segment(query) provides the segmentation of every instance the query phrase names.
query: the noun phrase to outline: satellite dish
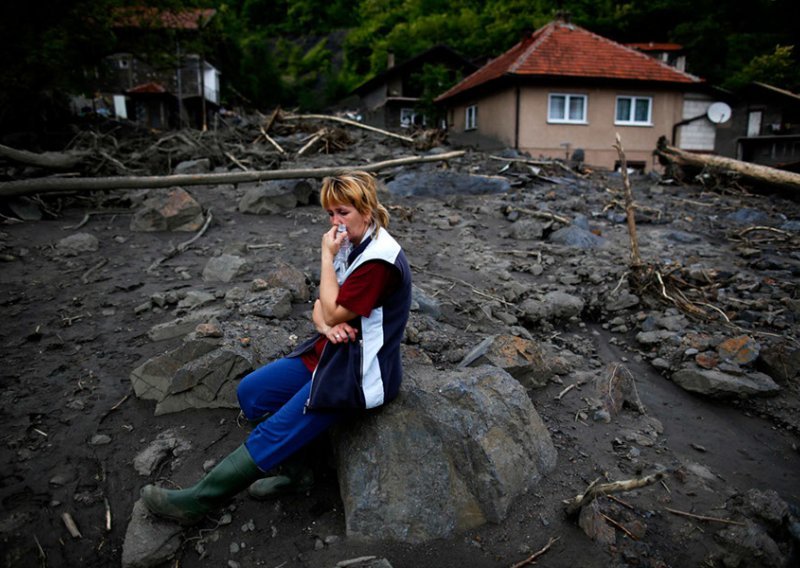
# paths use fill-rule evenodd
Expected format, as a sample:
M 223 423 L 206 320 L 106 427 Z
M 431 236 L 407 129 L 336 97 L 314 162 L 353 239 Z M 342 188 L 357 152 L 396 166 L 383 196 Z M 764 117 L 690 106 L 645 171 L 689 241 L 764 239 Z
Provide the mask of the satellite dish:
M 730 106 L 723 102 L 714 102 L 707 108 L 707 116 L 710 121 L 715 124 L 721 124 L 730 119 L 732 112 Z

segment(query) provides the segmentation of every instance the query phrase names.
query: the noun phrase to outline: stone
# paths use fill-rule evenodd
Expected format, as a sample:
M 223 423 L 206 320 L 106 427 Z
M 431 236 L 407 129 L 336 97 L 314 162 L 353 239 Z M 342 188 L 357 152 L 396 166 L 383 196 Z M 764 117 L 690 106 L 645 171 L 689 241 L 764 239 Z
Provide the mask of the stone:
M 191 160 L 179 162 L 175 167 L 173 171 L 175 175 L 196 174 L 210 173 L 211 165 L 209 158 L 200 158 L 202 159 Z
M 713 369 L 718 365 L 720 361 L 719 357 L 716 352 L 710 351 L 705 351 L 707 352 L 697 353 L 694 358 L 697 365 L 705 369 Z
M 498 176 L 487 176 L 467 174 L 450 170 L 452 171 L 425 171 L 404 173 L 397 176 L 385 186 L 392 195 L 400 196 L 417 195 L 422 196 L 443 195 L 473 195 L 491 193 L 505 193 L 511 188 L 510 182 L 505 178 Z
M 291 292 L 284 288 L 272 288 L 252 294 L 243 302 L 239 306 L 239 313 L 243 315 L 253 315 L 268 318 L 282 319 L 291 314 L 292 308 L 291 304 L 292 296 Z
M 213 293 L 197 290 L 189 290 L 183 298 L 178 302 L 177 307 L 180 310 L 187 311 L 202 307 L 208 304 L 213 303 L 216 299 Z
M 741 365 L 746 365 L 755 361 L 758 357 L 760 350 L 760 346 L 752 337 L 745 335 L 741 335 L 736 337 L 725 340 L 717 346 L 717 351 L 721 359 Z
M 638 343 L 649 346 L 658 345 L 662 343 L 667 339 L 675 336 L 675 333 L 665 330 L 657 330 L 653 331 L 645 331 L 637 333 L 635 338 Z
M 224 314 L 227 310 L 220 308 L 206 308 L 199 310 L 193 311 L 181 317 L 169 321 L 154 325 L 147 333 L 148 337 L 151 341 L 156 342 L 172 339 L 186 335 L 194 331 L 199 323 L 207 323 L 211 320 L 215 320 Z
M 290 291 L 293 302 L 307 302 L 310 298 L 310 292 L 306 276 L 302 271 L 287 263 L 281 261 L 277 261 L 276 266 L 267 276 L 264 280 L 267 286 L 286 289 Z
M 174 430 L 170 429 L 159 433 L 156 438 L 150 445 L 135 456 L 133 461 L 134 469 L 141 475 L 146 477 L 151 475 L 155 470 L 168 455 L 177 455 L 191 449 L 192 445 L 189 441 L 179 437 Z
M 158 192 L 147 198 L 133 216 L 130 225 L 130 230 L 142 232 L 167 231 L 198 231 L 202 226 L 204 222 L 202 207 L 190 194 L 180 187 L 166 194 Z
M 99 241 L 94 235 L 87 233 L 76 233 L 58 241 L 55 246 L 57 252 L 64 256 L 76 256 L 86 252 L 93 252 L 98 250 L 99 246 Z
M 412 284 L 412 304 L 411 309 L 428 315 L 435 319 L 439 319 L 441 316 L 441 306 L 439 301 L 425 293 L 422 289 Z
M 756 363 L 758 368 L 769 375 L 779 384 L 787 384 L 800 378 L 800 349 L 788 342 L 781 342 L 767 347 L 760 351 L 758 359 Z
M 520 305 L 520 309 L 523 313 L 523 319 L 532 323 L 536 323 L 543 320 L 553 321 L 569 319 L 570 317 L 579 316 L 583 310 L 584 306 L 584 299 L 559 291 L 554 291 L 546 294 L 542 300 L 537 300 L 531 299 L 527 300 Z
M 777 394 L 781 388 L 768 376 L 762 373 L 755 372 L 737 376 L 717 370 L 709 370 L 689 367 L 682 369 L 672 374 L 672 380 L 686 390 L 714 398 L 747 398 L 755 396 L 767 396 Z
M 490 366 L 449 371 L 417 365 L 407 367 L 400 395 L 393 403 L 353 424 L 338 426 L 334 433 L 338 474 L 348 537 L 417 543 L 437 538 L 446 538 L 484 523 L 503 521 L 516 497 L 534 488 L 540 479 L 555 468 L 556 454 L 550 435 L 521 385 L 506 372 Z
M 513 223 L 510 229 L 509 234 L 510 237 L 517 240 L 536 240 L 541 239 L 545 231 L 546 225 L 540 221 L 528 219 L 524 219 Z
M 762 211 L 750 208 L 742 208 L 725 216 L 725 220 L 740 225 L 768 225 L 772 224 L 770 216 Z
M 176 523 L 161 520 L 149 514 L 143 502 L 139 499 L 134 505 L 130 521 L 127 527 L 122 552 L 122 568 L 149 568 L 159 566 L 174 557 L 180 547 L 181 541 L 182 527 Z
M 254 187 L 248 189 L 240 200 L 238 206 L 239 211 L 246 214 L 267 215 L 280 214 L 295 208 L 300 204 L 308 204 L 312 193 L 311 185 L 306 180 L 279 180 L 264 182 Z
M 545 386 L 551 377 L 568 372 L 570 368 L 569 364 L 543 344 L 519 337 L 508 335 L 495 335 L 486 338 L 466 355 L 456 368 L 489 364 L 504 370 L 517 380 L 526 388 L 540 388 Z
M 209 259 L 204 268 L 202 276 L 204 281 L 209 282 L 231 282 L 232 280 L 249 272 L 252 268 L 251 264 L 245 259 L 238 256 L 227 254 L 223 254 Z
M 607 243 L 606 239 L 597 235 L 586 229 L 577 226 L 573 224 L 559 229 L 549 235 L 548 240 L 554 243 L 581 249 L 592 249 L 604 247 Z
M 89 444 L 93 446 L 106 445 L 112 442 L 111 437 L 105 434 L 95 434 L 90 440 Z
M 788 519 L 790 514 L 789 506 L 779 495 L 775 490 L 769 489 L 765 490 L 751 489 L 745 493 L 735 495 L 731 500 L 732 508 L 747 517 L 763 523 L 772 531 L 778 531 Z
M 627 291 L 624 290 L 619 293 L 608 297 L 606 303 L 605 307 L 607 311 L 612 312 L 618 311 L 630 308 L 638 305 L 640 300 L 638 296 Z
M 221 345 L 218 339 L 189 339 L 179 347 L 150 359 L 132 371 L 130 377 L 136 397 L 157 401 L 155 415 L 177 412 L 190 408 L 237 408 L 236 388 L 238 379 L 255 368 L 253 352 L 232 341 Z
M 781 552 L 780 548 L 763 527 L 754 523 L 747 523 L 746 526 L 736 526 L 723 528 L 715 533 L 714 540 L 723 547 L 721 566 L 732 567 L 740 566 L 780 568 L 788 566 L 788 557 Z

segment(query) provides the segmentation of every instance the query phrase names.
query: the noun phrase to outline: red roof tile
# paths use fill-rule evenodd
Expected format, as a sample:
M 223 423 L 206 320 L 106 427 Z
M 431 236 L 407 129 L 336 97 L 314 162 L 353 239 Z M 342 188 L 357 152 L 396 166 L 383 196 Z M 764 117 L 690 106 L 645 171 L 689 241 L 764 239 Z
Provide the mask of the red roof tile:
M 627 43 L 626 46 L 645 52 L 652 51 L 658 51 L 662 52 L 667 51 L 679 51 L 683 49 L 683 45 L 673 43 L 644 42 L 646 43 Z
M 132 94 L 159 94 L 167 92 L 164 86 L 158 83 L 154 82 L 147 83 L 141 84 L 127 90 L 127 93 Z
M 113 15 L 113 27 L 120 28 L 167 28 L 172 29 L 195 30 L 205 26 L 216 13 L 216 9 L 206 9 L 196 8 L 180 10 L 163 10 L 152 7 L 137 6 L 139 7 L 127 7 L 115 9 Z
M 435 99 L 441 101 L 502 77 L 562 77 L 629 80 L 689 84 L 703 82 L 700 78 L 678 70 L 643 53 L 563 21 L 554 21 L 544 26 Z

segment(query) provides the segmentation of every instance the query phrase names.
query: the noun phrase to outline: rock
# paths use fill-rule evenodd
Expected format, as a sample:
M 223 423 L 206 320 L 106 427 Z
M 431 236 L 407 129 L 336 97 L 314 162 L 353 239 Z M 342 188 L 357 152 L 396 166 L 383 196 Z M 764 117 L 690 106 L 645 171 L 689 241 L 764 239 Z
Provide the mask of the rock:
M 280 261 L 276 261 L 276 267 L 267 276 L 265 280 L 266 284 L 273 287 L 286 289 L 291 292 L 291 297 L 294 302 L 307 302 L 310 297 L 310 291 L 307 282 L 306 276 L 302 271 L 287 263 Z
M 295 208 L 300 204 L 308 204 L 312 193 L 312 186 L 306 180 L 281 180 L 277 181 L 268 181 L 247 190 L 237 206 L 240 212 L 250 214 L 264 215 L 279 214 Z
M 624 290 L 617 294 L 609 297 L 608 296 L 605 307 L 607 311 L 612 312 L 623 310 L 633 307 L 639 304 L 639 297 L 625 290 Z
M 29 197 L 22 196 L 14 198 L 8 198 L 4 201 L 8 207 L 15 216 L 21 220 L 26 221 L 38 221 L 43 218 L 42 211 L 38 204 Z
M 204 223 L 203 211 L 199 203 L 185 190 L 178 188 L 166 194 L 158 192 L 146 199 L 133 216 L 130 225 L 130 230 L 143 232 L 164 231 L 198 231 Z
M 440 196 L 456 194 L 461 195 L 470 195 L 507 192 L 511 188 L 509 180 L 499 176 L 488 176 L 474 175 L 451 171 L 420 171 L 400 174 L 387 184 L 387 188 L 391 194 L 399 196 L 407 196 L 411 195 L 428 196 L 436 195 Z
M 247 273 L 251 270 L 252 266 L 246 259 L 238 256 L 227 254 L 222 255 L 209 259 L 204 268 L 202 276 L 204 281 L 209 282 L 230 282 L 235 278 Z
M 237 408 L 236 390 L 237 380 L 255 368 L 253 353 L 232 342 L 220 346 L 219 340 L 205 339 L 190 339 L 177 348 L 150 359 L 132 371 L 130 377 L 136 397 L 157 401 L 155 415 L 177 412 L 190 408 Z
M 760 351 L 760 345 L 752 338 L 746 335 L 741 335 L 724 341 L 717 346 L 717 351 L 722 360 L 735 363 L 739 365 L 745 365 L 751 363 L 757 359 Z
M 509 234 L 510 237 L 517 240 L 536 240 L 542 238 L 546 225 L 540 221 L 528 219 L 523 219 L 512 224 Z
M 653 331 L 645 331 L 637 333 L 636 338 L 635 336 L 636 341 L 643 345 L 659 345 L 667 339 L 675 336 L 675 333 L 665 330 L 657 330 Z
M 584 302 L 582 298 L 559 291 L 554 291 L 546 294 L 542 300 L 537 300 L 529 299 L 522 303 L 520 309 L 523 313 L 523 318 L 532 323 L 534 323 L 544 320 L 552 321 L 569 319 L 570 317 L 579 316 L 584 308 Z
M 786 557 L 782 553 L 778 545 L 761 526 L 748 522 L 746 526 L 735 526 L 722 529 L 714 534 L 714 539 L 724 547 L 721 561 L 723 566 L 730 567 L 777 568 L 788 566 Z
M 778 531 L 789 518 L 790 512 L 788 504 L 783 500 L 775 490 L 769 489 L 763 491 L 756 489 L 750 489 L 746 493 L 735 495 L 731 500 L 731 505 L 734 510 L 749 518 L 765 524 L 770 531 Z
M 64 256 L 76 256 L 83 253 L 97 251 L 99 247 L 99 241 L 95 236 L 88 233 L 77 233 L 59 240 L 55 246 L 58 253 Z
M 138 500 L 134 505 L 130 521 L 127 528 L 122 551 L 122 568 L 148 568 L 158 566 L 162 564 L 173 557 L 180 547 L 182 528 L 176 523 L 160 520 L 153 516 L 149 515 L 142 501 Z
M 154 342 L 162 341 L 172 339 L 186 335 L 194 331 L 199 323 L 206 323 L 210 320 L 215 320 L 227 311 L 221 308 L 207 308 L 200 310 L 194 311 L 173 320 L 154 325 L 148 332 L 148 338 Z
M 374 556 L 364 556 L 337 562 L 336 568 L 392 568 L 392 565 L 384 558 L 378 558 Z
M 146 477 L 151 475 L 163 460 L 170 455 L 177 455 L 183 452 L 190 450 L 192 446 L 190 442 L 178 436 L 176 432 L 170 429 L 159 433 L 154 441 L 146 448 L 140 452 L 134 457 L 133 464 L 136 471 L 141 475 Z
M 175 175 L 196 174 L 210 173 L 211 165 L 209 158 L 202 158 L 202 159 L 183 161 L 177 164 L 173 170 Z
M 441 306 L 438 300 L 430 296 L 417 286 L 412 284 L 412 311 L 417 311 L 430 316 L 435 319 L 439 319 L 441 315 Z
M 750 208 L 743 208 L 725 216 L 724 219 L 732 223 L 740 225 L 771 225 L 771 219 L 768 214 L 758 210 Z
M 95 434 L 90 440 L 89 444 L 93 446 L 106 445 L 111 442 L 111 437 L 105 434 Z
M 548 240 L 554 243 L 582 249 L 589 249 L 600 248 L 606 246 L 606 239 L 595 234 L 586 229 L 577 226 L 573 224 L 555 231 L 549 235 Z
M 348 536 L 372 539 L 389 539 L 412 543 L 447 537 L 485 522 L 501 522 L 518 496 L 530 489 L 555 466 L 556 452 L 547 430 L 520 384 L 504 371 L 488 366 L 446 372 L 430 367 L 414 366 L 406 369 L 406 376 L 400 395 L 396 401 L 355 424 L 341 426 L 334 432 L 340 485 Z
M 195 309 L 206 305 L 212 303 L 216 300 L 214 294 L 198 290 L 189 290 L 184 297 L 178 302 L 177 307 L 180 310 L 187 311 Z
M 768 376 L 762 373 L 755 372 L 737 376 L 717 370 L 710 370 L 694 368 L 684 368 L 672 374 L 673 381 L 686 390 L 715 398 L 747 398 L 753 396 L 767 396 L 777 394 L 781 388 Z
M 549 379 L 557 374 L 562 374 L 569 371 L 569 364 L 554 353 L 544 345 L 531 340 L 509 335 L 498 335 L 488 337 L 466 355 L 457 367 L 462 369 L 471 366 L 490 364 L 505 371 L 520 382 L 526 388 L 540 388 L 546 385 Z
M 800 378 L 800 349 L 787 342 L 781 342 L 775 345 L 772 345 L 760 351 L 757 366 L 760 370 L 768 374 L 779 384 L 786 384 Z
M 275 288 L 262 291 L 250 296 L 243 302 L 239 306 L 239 312 L 243 315 L 255 315 L 260 317 L 282 319 L 288 316 L 292 310 L 291 303 L 292 295 L 289 290 L 282 288 Z

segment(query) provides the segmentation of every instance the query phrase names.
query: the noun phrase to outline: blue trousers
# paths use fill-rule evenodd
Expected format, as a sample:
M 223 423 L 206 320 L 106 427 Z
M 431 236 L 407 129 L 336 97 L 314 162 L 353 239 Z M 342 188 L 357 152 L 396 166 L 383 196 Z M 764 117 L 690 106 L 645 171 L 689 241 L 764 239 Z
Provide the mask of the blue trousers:
M 262 422 L 252 431 L 245 444 L 257 466 L 265 472 L 275 467 L 345 416 L 343 412 L 302 412 L 310 392 L 312 374 L 300 358 L 284 358 L 273 362 L 251 373 L 242 379 L 236 391 L 240 406 L 247 419 L 256 420 L 268 414 L 268 418 Z

